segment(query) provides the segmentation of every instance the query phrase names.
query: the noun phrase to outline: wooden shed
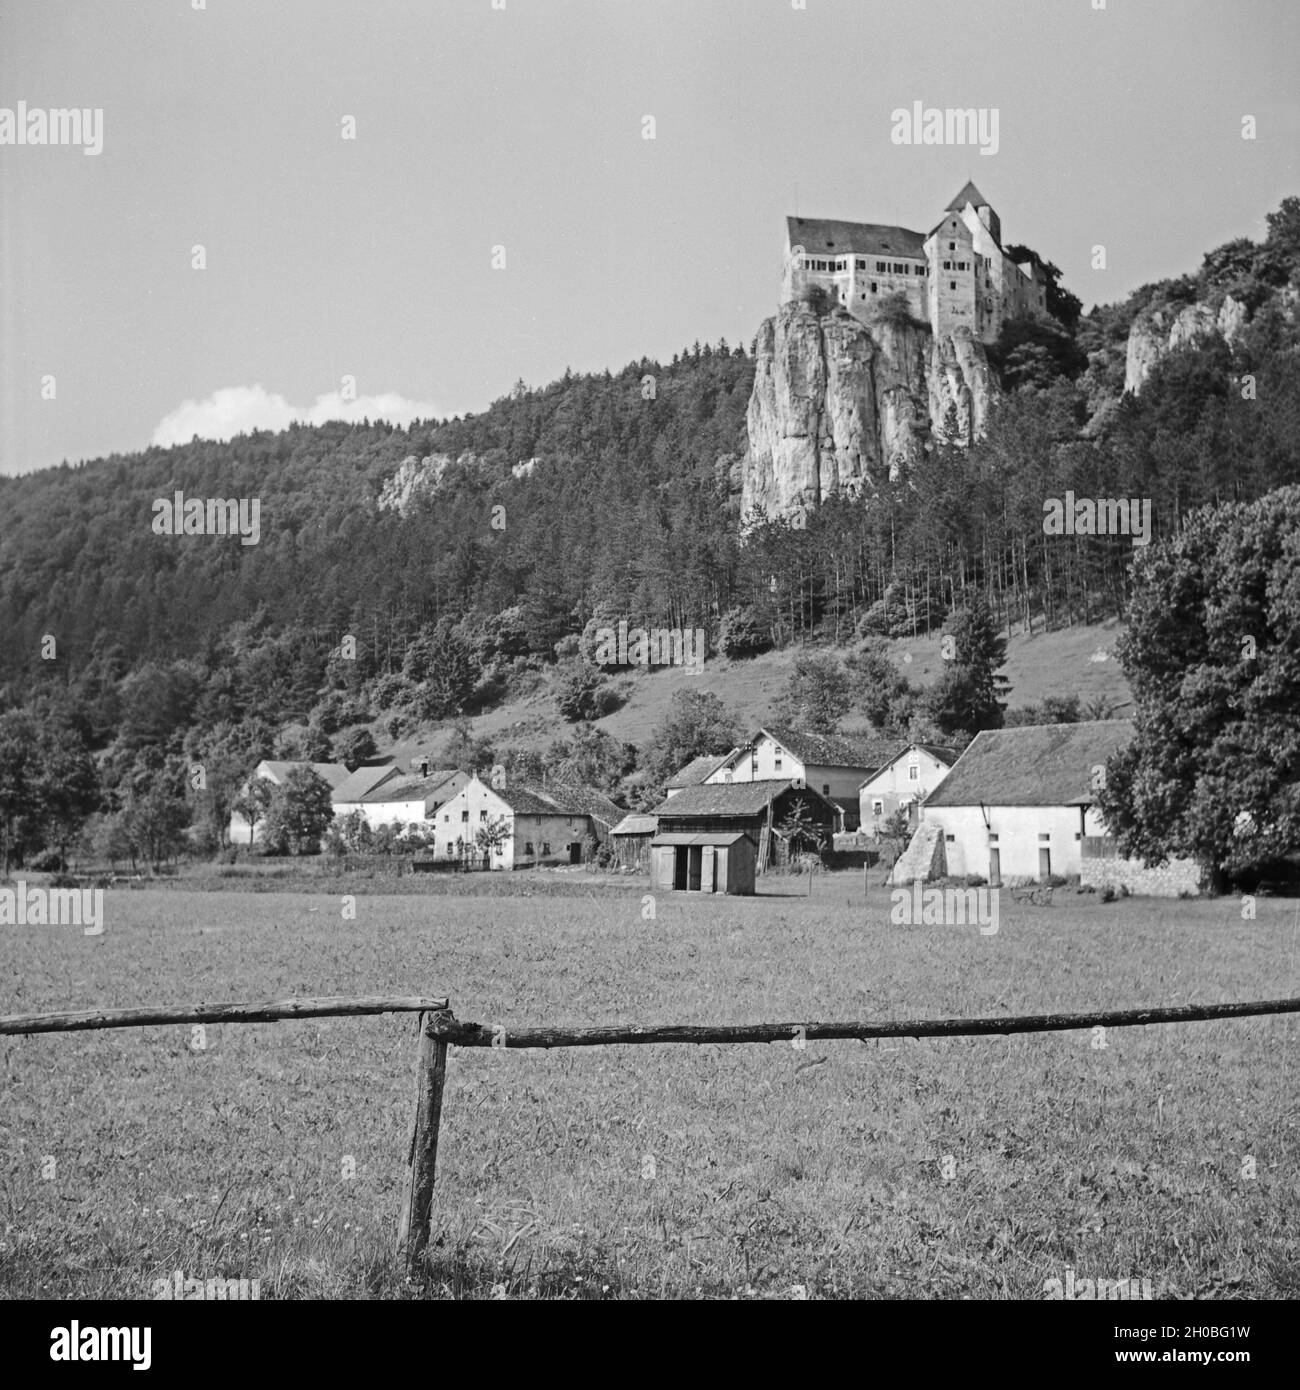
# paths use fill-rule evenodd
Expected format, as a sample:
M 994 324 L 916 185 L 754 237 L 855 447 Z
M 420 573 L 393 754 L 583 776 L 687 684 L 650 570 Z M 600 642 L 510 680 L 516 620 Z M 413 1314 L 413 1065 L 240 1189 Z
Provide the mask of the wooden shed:
M 627 816 L 610 830 L 610 842 L 614 847 L 616 861 L 620 869 L 637 872 L 645 872 L 649 869 L 650 855 L 650 846 L 658 827 L 658 818 L 653 815 L 632 814 Z
M 743 895 L 754 895 L 758 847 L 749 835 L 741 831 L 699 833 L 670 832 L 657 835 L 650 843 L 652 887 L 662 890 Z

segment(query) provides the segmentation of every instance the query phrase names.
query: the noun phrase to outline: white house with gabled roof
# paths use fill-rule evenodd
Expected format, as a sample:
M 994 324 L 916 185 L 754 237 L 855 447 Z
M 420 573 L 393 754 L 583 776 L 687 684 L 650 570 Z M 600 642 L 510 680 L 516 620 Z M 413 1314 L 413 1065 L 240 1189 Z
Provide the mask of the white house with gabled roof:
M 957 750 L 934 744 L 911 743 L 902 747 L 874 774 L 862 782 L 858 792 L 860 831 L 876 834 L 890 817 L 900 810 L 906 810 L 914 826 L 919 816 L 919 806 L 945 779 L 958 756 Z

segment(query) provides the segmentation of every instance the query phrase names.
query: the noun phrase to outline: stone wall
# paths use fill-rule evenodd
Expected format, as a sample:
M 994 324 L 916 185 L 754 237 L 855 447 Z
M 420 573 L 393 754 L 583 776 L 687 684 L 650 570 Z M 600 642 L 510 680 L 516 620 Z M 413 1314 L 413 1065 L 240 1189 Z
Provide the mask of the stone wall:
M 1199 894 L 1200 869 L 1195 860 L 1172 858 L 1161 867 L 1148 869 L 1141 861 L 1117 857 L 1104 858 L 1085 858 L 1081 863 L 1080 886 L 1126 888 L 1131 894 L 1161 897 L 1179 897 L 1185 893 L 1194 896 Z

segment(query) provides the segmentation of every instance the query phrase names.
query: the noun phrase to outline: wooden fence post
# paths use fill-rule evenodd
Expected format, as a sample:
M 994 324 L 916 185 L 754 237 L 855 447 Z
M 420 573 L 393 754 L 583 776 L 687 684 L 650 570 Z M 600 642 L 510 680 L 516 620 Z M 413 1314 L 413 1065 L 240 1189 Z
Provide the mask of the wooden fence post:
M 429 1241 L 431 1212 L 448 1045 L 440 1036 L 442 1025 L 454 1019 L 448 1011 L 420 1014 L 421 1040 L 419 1058 L 416 1113 L 399 1220 L 398 1250 L 406 1256 L 408 1272 L 415 1273 L 420 1267 Z

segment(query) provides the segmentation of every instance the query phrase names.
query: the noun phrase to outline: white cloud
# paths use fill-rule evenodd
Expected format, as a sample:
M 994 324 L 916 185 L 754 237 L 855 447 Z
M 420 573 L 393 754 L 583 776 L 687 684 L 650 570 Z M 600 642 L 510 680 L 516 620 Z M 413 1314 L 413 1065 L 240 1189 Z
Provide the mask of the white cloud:
M 294 421 L 315 425 L 331 420 L 359 421 L 365 418 L 405 426 L 413 420 L 438 417 L 442 413 L 433 403 L 413 401 L 391 392 L 345 400 L 338 391 L 319 396 L 313 405 L 305 407 L 291 405 L 281 394 L 268 392 L 260 385 L 221 388 L 202 401 L 187 400 L 163 418 L 154 431 L 150 443 L 164 447 L 188 443 L 196 435 L 204 439 L 224 441 L 244 432 L 285 429 Z

